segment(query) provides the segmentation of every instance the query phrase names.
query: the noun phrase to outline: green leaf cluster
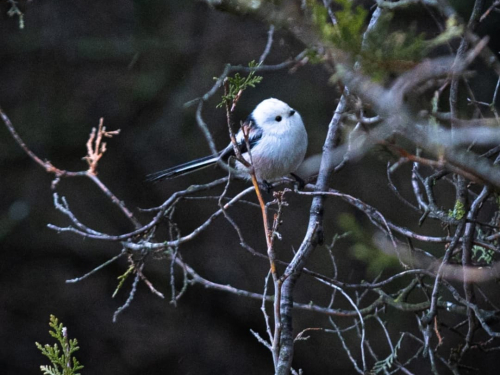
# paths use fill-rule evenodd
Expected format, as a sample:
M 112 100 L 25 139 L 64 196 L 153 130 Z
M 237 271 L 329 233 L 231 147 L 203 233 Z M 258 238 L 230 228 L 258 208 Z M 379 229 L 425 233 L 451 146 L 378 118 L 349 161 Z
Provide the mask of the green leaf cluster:
M 357 259 L 367 264 L 367 272 L 369 276 L 374 277 L 384 270 L 388 268 L 398 267 L 399 263 L 396 257 L 385 253 L 373 245 L 372 239 L 361 226 L 361 225 L 357 223 L 355 217 L 351 214 L 344 213 L 339 216 L 338 223 L 343 230 L 350 232 L 350 237 L 356 242 L 350 249 L 350 253 Z
M 49 359 L 53 366 L 40 366 L 42 373 L 46 375 L 81 375 L 76 372 L 84 367 L 72 354 L 78 350 L 79 350 L 77 339 L 68 339 L 65 329 L 55 316 L 51 315 L 49 325 L 53 329 L 49 331 L 50 335 L 56 339 L 59 343 L 59 346 L 57 343 L 52 346 L 48 344 L 43 346 L 37 342 L 36 343 L 37 348 Z
M 252 69 L 249 74 L 245 77 L 241 76 L 239 73 L 235 73 L 234 77 L 228 77 L 228 91 L 227 95 L 222 95 L 222 101 L 215 108 L 219 108 L 223 107 L 226 103 L 230 103 L 237 98 L 240 92 L 245 90 L 249 87 L 255 88 L 255 85 L 262 81 L 263 77 L 256 75 L 256 69 L 260 65 L 253 60 L 247 66 Z M 215 77 L 213 78 L 216 80 L 219 78 Z

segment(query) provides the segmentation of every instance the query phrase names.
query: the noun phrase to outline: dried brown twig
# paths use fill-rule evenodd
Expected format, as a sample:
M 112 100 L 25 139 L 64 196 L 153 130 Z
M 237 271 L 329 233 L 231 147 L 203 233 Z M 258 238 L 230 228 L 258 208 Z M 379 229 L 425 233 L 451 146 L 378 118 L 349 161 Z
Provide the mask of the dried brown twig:
M 100 117 L 98 128 L 93 128 L 90 135 L 89 139 L 86 144 L 87 150 L 87 154 L 84 158 L 87 162 L 89 166 L 88 173 L 94 175 L 98 174 L 96 171 L 98 162 L 102 157 L 106 150 L 106 144 L 103 140 L 103 138 L 111 138 L 115 135 L 119 134 L 121 130 L 107 131 L 103 124 L 104 119 Z
M 124 203 L 113 194 L 100 180 L 97 176 L 97 169 L 98 163 L 106 149 L 106 143 L 102 142 L 102 137 L 110 137 L 119 134 L 119 130 L 113 131 L 107 131 L 103 125 L 103 118 L 100 119 L 98 130 L 93 128 L 87 143 L 87 148 L 88 154 L 84 159 L 89 163 L 89 168 L 87 171 L 73 172 L 57 168 L 48 160 L 44 161 L 32 152 L 16 131 L 12 123 L 6 114 L 0 108 L 0 115 L 7 128 L 15 140 L 28 156 L 48 172 L 56 176 L 52 183 L 52 188 L 55 189 L 61 178 L 74 177 L 86 177 L 90 179 L 110 198 L 112 202 L 120 208 L 120 209 L 136 228 L 140 228 L 141 224 L 135 217 L 133 213 L 126 207 Z

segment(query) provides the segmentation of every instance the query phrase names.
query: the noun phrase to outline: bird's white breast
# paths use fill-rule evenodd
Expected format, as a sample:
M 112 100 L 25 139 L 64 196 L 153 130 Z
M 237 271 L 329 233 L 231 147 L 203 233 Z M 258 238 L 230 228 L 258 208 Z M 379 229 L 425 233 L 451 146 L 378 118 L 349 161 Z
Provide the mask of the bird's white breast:
M 295 113 L 293 116 L 284 120 L 282 124 L 270 126 L 263 125 L 264 134 L 258 144 L 253 147 L 251 151 L 251 161 L 255 169 L 257 179 L 262 180 L 271 181 L 289 174 L 295 171 L 301 164 L 306 154 L 308 141 L 305 127 L 299 114 Z M 246 167 L 238 163 L 237 168 L 246 171 Z M 245 159 L 250 161 L 250 155 L 244 154 Z

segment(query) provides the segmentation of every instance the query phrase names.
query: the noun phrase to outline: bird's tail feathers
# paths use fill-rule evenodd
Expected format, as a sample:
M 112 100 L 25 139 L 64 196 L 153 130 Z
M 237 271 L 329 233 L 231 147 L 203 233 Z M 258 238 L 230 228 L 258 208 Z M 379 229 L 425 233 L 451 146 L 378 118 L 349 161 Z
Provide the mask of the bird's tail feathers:
M 191 173 L 204 168 L 208 167 L 217 163 L 219 156 L 209 156 L 198 159 L 157 172 L 147 175 L 146 181 L 151 182 L 157 182 L 166 179 L 170 179 L 174 178 Z

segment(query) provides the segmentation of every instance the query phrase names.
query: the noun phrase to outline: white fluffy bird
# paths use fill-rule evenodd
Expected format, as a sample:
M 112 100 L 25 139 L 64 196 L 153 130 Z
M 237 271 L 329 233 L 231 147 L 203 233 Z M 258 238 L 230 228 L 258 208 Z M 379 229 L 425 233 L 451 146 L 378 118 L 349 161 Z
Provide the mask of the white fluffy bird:
M 243 124 L 248 127 L 248 142 L 250 146 L 250 152 L 257 179 L 261 181 L 269 182 L 292 173 L 297 169 L 304 159 L 308 142 L 307 134 L 300 114 L 282 101 L 274 98 L 270 98 L 260 102 Z M 148 181 L 156 181 L 178 177 L 215 164 L 220 160 L 226 161 L 235 154 L 232 143 L 217 154 L 195 160 L 161 171 L 148 175 Z M 243 157 L 250 162 L 250 158 L 242 130 L 235 135 L 238 146 Z M 238 175 L 244 177 L 250 177 L 247 167 L 237 161 L 235 167 L 238 171 Z

